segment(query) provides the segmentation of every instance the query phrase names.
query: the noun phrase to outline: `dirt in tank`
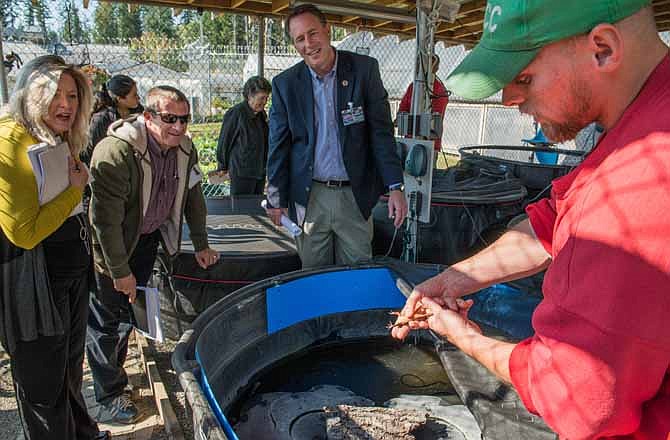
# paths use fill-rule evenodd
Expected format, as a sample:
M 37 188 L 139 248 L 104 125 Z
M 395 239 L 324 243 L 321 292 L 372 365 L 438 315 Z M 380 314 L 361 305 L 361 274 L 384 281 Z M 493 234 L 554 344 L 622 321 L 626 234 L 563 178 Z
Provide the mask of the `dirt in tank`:
M 380 420 L 384 417 L 383 412 L 389 408 L 413 411 L 426 417 L 426 422 L 413 432 L 416 439 L 471 439 L 467 432 L 471 428 L 459 429 L 459 419 L 466 420 L 465 425 L 476 425 L 452 387 L 432 344 L 415 339 L 409 343 L 398 343 L 386 337 L 362 341 L 322 345 L 292 356 L 267 370 L 253 383 L 253 392 L 237 404 L 232 419 L 235 430 L 241 440 L 260 439 L 313 440 L 335 438 L 330 435 L 332 418 L 328 419 L 323 409 L 344 405 L 369 408 L 378 407 Z

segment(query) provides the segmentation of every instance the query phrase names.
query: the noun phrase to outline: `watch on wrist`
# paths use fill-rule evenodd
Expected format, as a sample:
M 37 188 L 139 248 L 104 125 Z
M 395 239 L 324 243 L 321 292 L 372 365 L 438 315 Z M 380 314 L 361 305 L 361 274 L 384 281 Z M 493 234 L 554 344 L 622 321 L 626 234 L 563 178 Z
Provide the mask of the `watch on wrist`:
M 390 190 L 388 191 L 393 191 L 397 190 L 400 191 L 404 191 L 404 184 L 402 183 L 397 183 L 395 184 L 389 185 L 388 189 Z

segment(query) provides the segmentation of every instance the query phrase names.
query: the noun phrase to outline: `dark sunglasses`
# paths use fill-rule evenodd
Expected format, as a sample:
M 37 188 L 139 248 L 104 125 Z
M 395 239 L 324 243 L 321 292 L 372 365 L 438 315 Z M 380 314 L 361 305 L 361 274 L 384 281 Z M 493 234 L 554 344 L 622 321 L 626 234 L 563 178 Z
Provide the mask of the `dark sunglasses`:
M 190 114 L 182 115 L 176 115 L 171 113 L 165 112 L 159 112 L 151 110 L 150 109 L 150 113 L 154 114 L 159 116 L 162 122 L 168 124 L 174 124 L 178 120 L 182 122 L 182 124 L 187 124 L 190 122 L 191 116 Z

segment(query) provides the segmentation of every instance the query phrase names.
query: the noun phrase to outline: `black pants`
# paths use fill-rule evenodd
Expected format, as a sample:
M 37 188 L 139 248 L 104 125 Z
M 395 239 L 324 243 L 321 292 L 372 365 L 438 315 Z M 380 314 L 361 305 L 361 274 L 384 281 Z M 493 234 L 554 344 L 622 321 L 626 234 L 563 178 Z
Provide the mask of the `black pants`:
M 11 365 L 19 411 L 26 440 L 91 440 L 98 434 L 98 426 L 89 416 L 81 391 L 83 371 L 83 360 L 88 310 L 90 258 L 83 243 L 78 237 L 80 226 L 72 217 L 51 237 L 62 238 L 74 233 L 76 238 L 54 241 L 47 239 L 44 244 L 51 291 L 65 331 L 62 336 L 43 336 L 34 341 L 17 343 L 15 352 L 11 359 Z
M 261 195 L 264 193 L 265 181 L 264 177 L 261 179 L 237 176 L 234 171 L 230 171 L 230 193 L 232 196 L 247 195 Z
M 133 326 L 134 319 L 132 309 L 126 295 L 115 290 L 111 278 L 96 271 L 95 275 L 97 290 L 91 298 L 86 347 L 89 364 L 93 377 L 96 400 L 100 403 L 107 403 L 121 394 L 128 383 L 128 378 L 123 366 L 126 359 L 128 347 L 128 339 Z M 142 235 L 129 261 L 129 265 L 138 286 L 145 286 L 150 278 L 156 258 L 160 234 L 156 231 L 150 234 Z

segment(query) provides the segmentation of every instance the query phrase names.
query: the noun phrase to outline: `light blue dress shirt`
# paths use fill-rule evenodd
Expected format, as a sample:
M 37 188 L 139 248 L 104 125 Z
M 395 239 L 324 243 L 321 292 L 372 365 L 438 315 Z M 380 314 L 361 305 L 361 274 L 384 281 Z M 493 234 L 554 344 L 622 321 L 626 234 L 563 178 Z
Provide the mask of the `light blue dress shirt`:
M 342 148 L 339 139 L 338 114 L 336 106 L 336 83 L 337 51 L 333 70 L 321 77 L 310 68 L 314 101 L 314 115 L 316 140 L 314 156 L 314 162 L 313 179 L 324 181 L 329 180 L 349 180 L 343 159 Z

